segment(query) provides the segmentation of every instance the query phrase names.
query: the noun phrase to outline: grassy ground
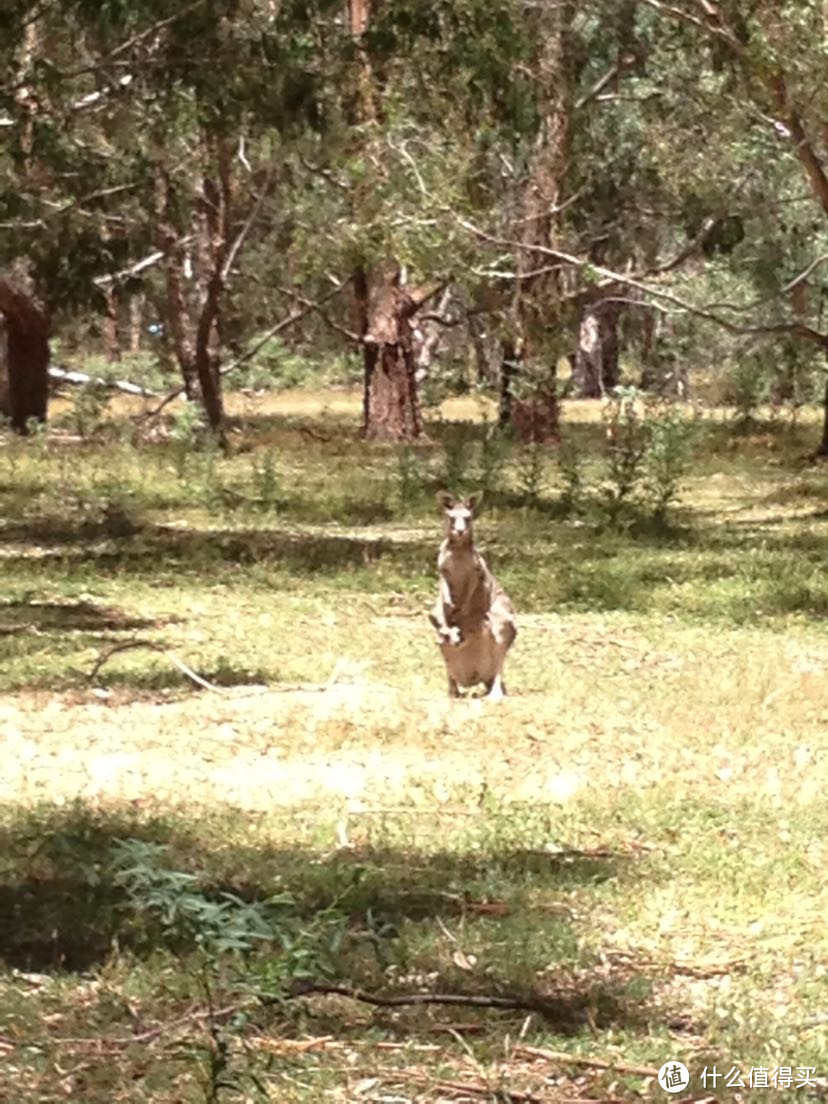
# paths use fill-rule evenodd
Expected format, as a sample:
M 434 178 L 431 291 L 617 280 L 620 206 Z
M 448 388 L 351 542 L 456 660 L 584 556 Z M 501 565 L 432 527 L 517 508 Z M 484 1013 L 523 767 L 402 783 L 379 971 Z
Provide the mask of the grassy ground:
M 431 443 L 412 450 L 362 446 L 355 438 L 357 396 L 289 395 L 239 400 L 232 456 L 192 452 L 186 425 L 157 441 L 132 443 L 126 412 L 88 441 L 58 431 L 29 442 L 0 438 L 0 738 L 4 755 L 0 783 L 0 1098 L 15 1101 L 528 1101 L 668 1099 L 653 1074 L 667 1060 L 684 1061 L 693 1078 L 679 1098 L 703 1098 L 702 1069 L 741 1070 L 746 1088 L 715 1086 L 717 1096 L 824 1098 L 828 1073 L 825 859 L 828 707 L 825 555 L 828 489 L 823 470 L 802 463 L 815 429 L 766 424 L 739 434 L 721 416 L 704 419 L 680 504 L 665 527 L 635 511 L 611 528 L 592 502 L 573 515 L 560 507 L 560 476 L 521 450 L 482 459 L 485 405 L 456 400 L 430 428 Z M 465 470 L 490 485 L 477 536 L 519 609 L 519 639 L 506 667 L 511 697 L 498 706 L 475 700 L 451 704 L 425 615 L 433 590 L 438 525 L 431 492 Z M 594 404 L 568 407 L 568 439 L 591 457 L 604 439 Z M 750 1069 L 791 1068 L 792 1087 L 749 1088 Z M 372 1004 L 369 1000 L 424 995 L 467 1002 Z M 177 659 L 214 687 L 199 689 Z M 797 1088 L 808 1066 L 817 1085 Z

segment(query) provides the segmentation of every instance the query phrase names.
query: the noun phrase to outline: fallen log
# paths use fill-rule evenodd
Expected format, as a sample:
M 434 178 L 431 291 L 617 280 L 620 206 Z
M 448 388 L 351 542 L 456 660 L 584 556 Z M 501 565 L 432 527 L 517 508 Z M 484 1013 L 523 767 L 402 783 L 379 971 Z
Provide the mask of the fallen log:
M 128 394 L 152 398 L 158 397 L 158 392 L 146 388 L 127 380 L 108 380 L 98 377 L 94 377 L 82 372 L 66 370 L 55 366 L 50 366 L 48 370 L 49 378 L 58 382 L 78 386 L 91 386 L 102 389 L 119 391 Z

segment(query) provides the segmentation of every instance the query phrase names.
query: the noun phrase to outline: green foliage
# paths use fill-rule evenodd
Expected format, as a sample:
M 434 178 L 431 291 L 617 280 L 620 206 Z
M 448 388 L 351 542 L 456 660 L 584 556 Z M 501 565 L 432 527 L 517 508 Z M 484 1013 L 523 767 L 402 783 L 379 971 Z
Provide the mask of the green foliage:
M 170 421 L 169 437 L 172 446 L 176 469 L 179 478 L 183 478 L 188 469 L 192 458 L 204 441 L 205 420 L 203 410 L 194 403 L 187 402 L 178 405 Z
M 289 897 L 282 896 L 261 902 L 246 902 L 228 891 L 209 896 L 201 889 L 196 875 L 167 868 L 165 864 L 166 851 L 162 846 L 139 840 L 115 841 L 111 857 L 111 875 L 114 885 L 124 891 L 126 908 L 131 909 L 146 927 L 151 938 L 156 924 L 161 938 L 174 946 L 195 946 L 212 958 L 227 952 L 251 952 L 259 943 L 274 939 L 273 913 L 279 907 L 296 905 Z
M 273 511 L 277 509 L 283 496 L 282 481 L 278 466 L 277 452 L 271 448 L 264 451 L 260 456 L 254 455 L 252 462 L 252 477 L 254 496 L 254 502 L 258 509 L 265 511 Z
M 548 454 L 546 447 L 538 443 L 531 443 L 522 446 L 516 450 L 516 480 L 518 492 L 523 503 L 529 506 L 536 506 L 539 502 L 546 483 L 546 474 Z
M 490 422 L 485 418 L 480 441 L 479 472 L 478 483 L 485 497 L 491 496 L 493 492 L 502 490 L 506 467 L 512 455 L 514 446 L 510 434 L 499 427 L 496 422 Z
M 83 438 L 89 437 L 100 429 L 104 419 L 108 399 L 108 395 L 104 390 L 94 384 L 85 384 L 73 391 L 71 399 L 71 407 L 64 419 L 76 434 Z
M 770 390 L 770 379 L 765 364 L 760 357 L 746 355 L 733 361 L 727 371 L 725 379 L 724 400 L 734 407 L 734 416 L 738 424 L 748 427 L 755 421 L 758 409 L 768 399 Z
M 416 450 L 407 445 L 398 450 L 396 456 L 397 463 L 396 474 L 397 494 L 401 510 L 408 510 L 423 498 L 426 482 L 427 472 L 422 460 Z
M 303 386 L 312 386 L 331 381 L 324 378 L 323 371 L 315 361 L 293 351 L 278 337 L 270 337 L 243 368 L 238 370 L 233 374 L 235 387 L 243 386 L 253 389 L 285 389 Z
M 472 490 L 477 475 L 472 462 L 475 440 L 474 428 L 464 422 L 448 422 L 443 425 L 441 434 L 442 454 L 439 475 L 440 485 L 458 495 Z
M 561 497 L 561 505 L 566 513 L 577 513 L 581 510 L 585 488 L 585 477 L 583 463 L 583 457 L 576 443 L 566 433 L 556 453 L 558 470 L 563 483 L 563 491 Z
M 698 427 L 677 404 L 658 400 L 648 403 L 646 413 L 645 485 L 644 490 L 646 501 L 654 519 L 659 522 L 664 522 L 669 508 L 677 499 L 681 481 L 687 472 L 692 447 L 698 435 Z
M 678 498 L 682 480 L 686 476 L 699 427 L 687 414 L 681 405 L 662 398 L 646 396 L 633 387 L 617 388 L 605 403 L 602 411 L 603 445 L 597 456 L 589 458 L 573 436 L 567 431 L 557 453 L 557 465 L 562 485 L 559 502 L 564 513 L 587 514 L 594 511 L 614 528 L 631 526 L 643 515 L 662 525 L 667 521 L 669 510 Z
M 623 388 L 615 389 L 604 405 L 602 415 L 605 429 L 606 449 L 606 470 L 603 492 L 605 509 L 610 524 L 615 525 L 619 523 L 623 511 L 642 480 L 644 471 L 644 461 L 647 448 L 647 432 L 641 407 L 641 397 L 634 387 Z

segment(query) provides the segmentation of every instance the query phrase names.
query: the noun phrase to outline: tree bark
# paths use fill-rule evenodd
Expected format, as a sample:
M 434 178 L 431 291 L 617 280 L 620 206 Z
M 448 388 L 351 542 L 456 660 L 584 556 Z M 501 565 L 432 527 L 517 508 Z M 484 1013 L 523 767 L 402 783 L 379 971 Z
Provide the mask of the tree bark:
M 199 284 L 200 288 L 194 362 L 204 407 L 211 429 L 224 445 L 224 406 L 220 364 L 219 320 L 222 295 L 225 283 L 224 266 L 229 246 L 232 189 L 229 146 L 225 139 L 205 140 L 217 172 L 215 178 L 204 176 L 198 217 Z
M 0 414 L 11 419 L 12 429 L 24 436 L 29 432 L 29 420 L 34 419 L 42 423 L 46 421 L 48 400 L 48 368 L 50 355 L 48 337 L 49 327 L 47 318 L 28 295 L 14 289 L 4 280 L 0 280 L 0 312 L 5 320 L 5 374 L 0 367 Z
M 516 257 L 517 280 L 509 320 L 510 335 L 504 340 L 500 416 L 502 426 L 513 420 L 520 433 L 529 426 L 534 437 L 542 431 L 547 439 L 557 438 L 557 355 L 551 355 L 544 384 L 534 389 L 532 394 L 518 399 L 512 393 L 512 383 L 519 374 L 521 363 L 537 353 L 545 333 L 558 321 L 557 301 L 561 287 L 561 271 L 532 274 L 548 266 L 548 258 L 531 247 L 554 247 L 560 244 L 560 202 L 569 156 L 571 111 L 574 93 L 574 77 L 570 34 L 577 7 L 575 0 L 543 0 L 538 10 L 538 40 L 542 44 L 538 64 L 538 112 L 540 123 L 522 196 L 518 237 L 522 245 Z
M 578 344 L 573 375 L 573 394 L 580 398 L 599 398 L 618 385 L 619 372 L 618 318 L 620 311 L 618 303 L 599 302 L 586 305 L 583 309 L 579 326 Z
M 364 379 L 362 436 L 367 439 L 397 441 L 414 439 L 422 435 L 422 419 L 419 401 L 411 320 L 422 304 L 404 287 L 400 263 L 392 259 L 372 269 L 363 261 L 355 266 L 353 277 L 359 332 L 363 343 Z M 365 45 L 365 34 L 370 24 L 372 0 L 347 0 L 348 28 L 355 47 L 355 61 L 346 104 L 346 114 L 360 143 L 371 145 L 371 125 L 377 122 L 379 111 L 371 59 Z M 361 207 L 372 186 L 369 178 L 354 190 L 351 200 L 355 218 L 359 217 Z
M 828 457 L 828 375 L 826 375 L 823 397 L 823 424 L 821 441 L 815 455 L 821 457 Z
M 121 361 L 121 350 L 118 326 L 118 299 L 115 287 L 111 283 L 104 292 L 105 304 L 104 323 L 103 327 L 104 333 L 105 356 L 108 362 L 115 363 Z
M 158 247 L 164 254 L 163 266 L 165 279 L 164 318 L 166 331 L 170 338 L 181 373 L 187 400 L 194 401 L 197 397 L 195 351 L 191 323 L 185 297 L 182 250 L 172 217 L 173 185 L 166 167 L 159 164 L 156 169 L 155 187 L 156 227 Z
M 492 348 L 491 341 L 477 316 L 469 314 L 467 324 L 475 361 L 477 380 L 479 384 L 490 387 L 495 386 L 497 382 L 496 347 Z
M 411 319 L 420 305 L 402 285 L 400 265 L 390 262 L 369 281 L 362 272 L 361 292 L 364 315 L 363 341 L 364 345 L 364 416 L 362 434 L 366 439 L 397 441 L 415 439 L 422 435 L 423 428 L 416 376 L 416 365 L 412 340 Z
M 142 345 L 145 294 L 141 291 L 131 293 L 129 300 L 129 351 L 133 354 L 140 353 Z
M 160 163 L 156 171 L 156 215 L 158 247 L 163 251 L 166 283 L 165 321 L 180 369 L 187 399 L 200 401 L 211 430 L 222 445 L 226 444 L 224 433 L 225 416 L 219 352 L 220 348 L 218 328 L 225 277 L 224 269 L 229 247 L 232 181 L 229 145 L 225 138 L 206 135 L 202 138 L 205 161 L 216 173 L 205 172 L 200 179 L 194 218 L 196 246 L 195 295 L 188 296 L 185 285 L 184 256 L 172 215 L 174 197 L 173 185 L 166 167 Z

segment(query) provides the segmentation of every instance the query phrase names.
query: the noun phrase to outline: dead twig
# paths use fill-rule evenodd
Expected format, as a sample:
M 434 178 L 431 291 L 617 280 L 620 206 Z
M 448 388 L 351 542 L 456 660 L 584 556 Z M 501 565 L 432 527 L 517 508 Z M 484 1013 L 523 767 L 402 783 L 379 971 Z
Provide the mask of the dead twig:
M 472 1095 L 500 1101 L 507 1104 L 541 1104 L 542 1098 L 531 1092 L 501 1088 L 495 1090 L 489 1085 L 482 1083 L 456 1081 L 431 1077 L 427 1075 L 406 1071 L 398 1071 L 391 1075 L 381 1077 L 388 1082 L 401 1082 L 439 1090 L 457 1096 Z M 585 1101 L 578 1104 L 590 1104 Z
M 125 1036 L 103 1037 L 57 1037 L 50 1041 L 57 1045 L 86 1046 L 95 1046 L 100 1049 L 116 1049 L 133 1045 L 149 1043 L 178 1027 L 208 1019 L 225 1019 L 251 1004 L 250 1000 L 219 1009 L 192 1009 L 182 1016 L 141 1033 Z M 22 1040 L 18 1045 L 22 1046 L 30 1044 Z
M 104 665 L 114 655 L 124 651 L 142 648 L 147 648 L 163 654 L 174 666 L 199 686 L 210 691 L 223 694 L 228 692 L 226 688 L 220 687 L 206 680 L 166 648 L 151 641 L 133 640 L 120 643 L 112 647 L 98 657 L 89 675 L 89 681 L 93 682 Z
M 383 997 L 352 986 L 318 984 L 313 982 L 297 981 L 287 996 L 293 998 L 316 994 L 341 996 L 380 1007 L 396 1007 L 426 1005 L 443 1005 L 459 1007 L 495 1008 L 504 1010 L 535 1011 L 542 1014 L 552 1008 L 555 999 L 546 999 L 539 997 L 509 997 L 493 995 L 428 993 L 414 993 Z M 261 999 L 266 1003 L 271 1003 L 271 999 L 263 995 Z
M 517 1056 L 540 1059 L 550 1062 L 582 1066 L 600 1070 L 611 1070 L 618 1073 L 654 1078 L 658 1077 L 658 1071 L 655 1067 L 641 1066 L 615 1061 L 550 1050 L 519 1043 L 514 1049 L 513 1053 Z

